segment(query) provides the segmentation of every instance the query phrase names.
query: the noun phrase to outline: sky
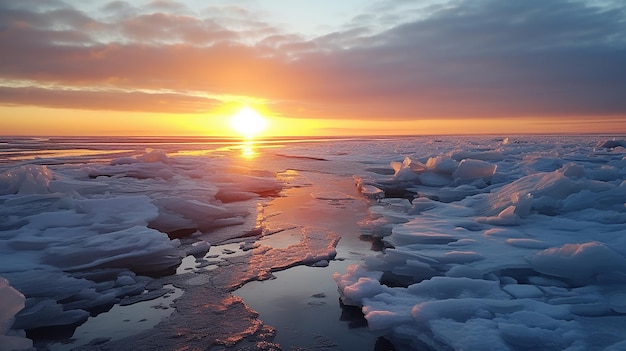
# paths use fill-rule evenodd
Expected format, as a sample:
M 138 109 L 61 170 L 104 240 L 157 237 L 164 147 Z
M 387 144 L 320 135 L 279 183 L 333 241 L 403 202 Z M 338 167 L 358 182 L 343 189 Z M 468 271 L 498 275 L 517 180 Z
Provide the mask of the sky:
M 421 1 L 341 0 L 278 0 L 184 1 L 162 0 L 126 1 L 0 0 L 0 135 L 233 135 L 228 121 L 242 106 L 253 108 L 268 119 L 267 135 L 324 135 L 586 133 L 626 133 L 626 2 L 619 0 L 435 0 Z

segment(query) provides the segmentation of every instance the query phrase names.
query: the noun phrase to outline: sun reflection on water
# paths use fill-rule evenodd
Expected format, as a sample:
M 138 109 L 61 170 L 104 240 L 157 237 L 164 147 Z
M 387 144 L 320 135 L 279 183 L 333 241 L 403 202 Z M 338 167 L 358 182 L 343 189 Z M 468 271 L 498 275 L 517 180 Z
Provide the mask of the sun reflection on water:
M 241 143 L 241 157 L 245 158 L 246 159 L 252 159 L 258 156 L 258 152 L 256 150 L 256 146 L 253 140 L 246 140 Z

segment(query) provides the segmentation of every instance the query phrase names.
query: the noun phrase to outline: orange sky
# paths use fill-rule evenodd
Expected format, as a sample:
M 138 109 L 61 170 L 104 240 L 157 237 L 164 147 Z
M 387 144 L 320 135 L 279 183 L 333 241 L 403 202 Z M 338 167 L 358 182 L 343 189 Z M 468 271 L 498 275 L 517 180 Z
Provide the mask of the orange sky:
M 168 114 L 133 112 L 76 110 L 28 107 L 0 107 L 0 128 L 2 135 L 61 136 L 104 136 L 117 135 L 142 136 L 238 136 L 229 123 L 230 115 L 190 114 Z M 586 134 L 597 133 L 620 134 L 626 132 L 626 123 L 624 119 L 585 121 L 577 121 L 550 123 L 538 118 L 517 118 L 513 120 L 489 119 L 434 119 L 400 120 L 396 121 L 345 119 L 338 120 L 271 117 L 268 113 L 268 125 L 262 135 L 267 136 L 299 136 L 396 135 L 486 134 L 514 134 L 577 133 Z
M 446 5 L 442 7 L 368 0 L 316 6 L 312 0 L 303 0 L 308 12 L 291 11 L 283 0 L 267 5 L 242 1 L 184 2 L 159 0 L 138 5 L 100 0 L 86 5 L 55 3 L 26 4 L 14 2 L 0 3 L 0 135 L 188 135 L 235 136 L 228 119 L 243 106 L 251 106 L 269 120 L 265 135 L 330 135 L 584 133 L 626 134 L 626 67 L 626 31 L 623 26 L 626 5 L 599 8 L 594 5 L 556 0 L 552 5 L 537 9 L 537 4 L 511 4 L 493 0 L 482 0 L 478 3 L 429 0 L 424 3 Z

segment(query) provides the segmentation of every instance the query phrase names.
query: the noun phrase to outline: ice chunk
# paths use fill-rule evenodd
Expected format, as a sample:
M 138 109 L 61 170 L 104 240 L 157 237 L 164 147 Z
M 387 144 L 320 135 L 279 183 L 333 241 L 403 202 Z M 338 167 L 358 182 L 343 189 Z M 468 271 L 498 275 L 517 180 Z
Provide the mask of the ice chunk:
M 458 165 L 456 161 L 449 157 L 440 155 L 438 156 L 429 158 L 426 164 L 426 168 L 430 171 L 439 173 L 443 173 L 450 174 L 454 172 Z
M 398 162 L 391 162 L 391 165 L 395 172 L 394 179 L 400 181 L 409 181 L 416 180 L 419 173 L 423 172 L 427 167 L 419 161 L 415 161 L 406 156 L 402 163 Z
M 25 305 L 25 297 L 21 293 L 10 286 L 8 281 L 4 278 L 0 276 L 0 351 L 8 351 L 28 349 L 33 346 L 32 340 L 25 338 L 25 337 L 22 331 L 11 330 L 15 317 L 16 313 L 23 309 Z
M 597 147 L 600 148 L 604 148 L 611 149 L 619 147 L 623 147 L 626 148 L 626 140 L 620 140 L 615 139 L 611 140 L 604 140 L 597 143 Z
M 578 283 L 588 283 L 598 274 L 613 271 L 626 272 L 626 258 L 608 247 L 602 243 L 595 241 L 579 244 L 566 244 L 561 247 L 550 248 L 532 255 L 529 260 L 534 269 L 542 273 L 558 277 L 569 279 Z
M 501 333 L 503 339 L 512 346 L 518 348 L 527 348 L 535 350 L 561 350 L 571 345 L 576 339 L 575 333 L 570 333 L 562 334 L 561 330 L 554 330 L 536 327 L 528 326 L 522 324 L 502 322 L 498 324 L 498 328 Z
M 149 150 L 144 154 L 136 158 L 141 161 L 146 163 L 150 163 L 159 162 L 166 163 L 170 162 L 171 159 L 167 156 L 166 152 L 162 150 Z
M 439 187 L 447 185 L 452 182 L 452 177 L 448 174 L 444 174 L 428 172 L 418 174 L 417 178 L 421 184 L 428 186 L 435 187 Z
M 361 301 L 366 297 L 373 296 L 383 291 L 383 289 L 379 281 L 383 272 L 369 271 L 358 265 L 350 265 L 347 269 L 347 273 L 343 275 L 334 272 L 333 277 L 340 289 L 341 298 L 344 304 L 351 305 L 361 305 Z
M 373 199 L 377 199 L 384 198 L 385 194 L 383 190 L 373 185 L 369 184 L 364 184 L 362 179 L 361 178 L 357 178 L 356 183 L 358 191 L 366 197 L 369 198 Z
M 73 325 L 83 323 L 88 319 L 89 315 L 87 311 L 80 309 L 64 310 L 63 305 L 52 299 L 46 298 L 32 299 L 28 299 L 26 308 L 17 315 L 16 326 L 26 329 L 33 329 L 43 327 L 56 326 Z
M 211 246 L 209 242 L 201 240 L 192 244 L 185 252 L 188 255 L 192 255 L 196 257 L 203 257 L 209 250 Z
M 121 275 L 115 280 L 115 284 L 118 286 L 126 286 L 136 284 L 136 281 L 132 276 L 128 275 Z
M 353 301 L 360 301 L 367 297 L 374 296 L 382 292 L 383 288 L 378 280 L 366 277 L 360 277 L 356 282 L 347 286 L 343 290 L 343 296 L 346 300 Z
M 484 259 L 486 257 L 481 254 L 473 251 L 468 251 L 452 250 L 446 252 L 442 254 L 432 254 L 426 253 L 425 256 L 435 259 L 441 263 L 447 263 L 445 264 L 454 263 L 459 264 L 468 263 Z
M 535 249 L 547 249 L 550 245 L 546 243 L 539 240 L 534 239 L 522 238 L 510 238 L 505 241 L 510 245 L 522 248 Z
M 158 213 L 158 209 L 147 196 L 125 196 L 123 197 L 118 197 L 87 199 L 82 199 L 76 200 L 70 205 L 75 207 L 77 213 L 85 215 L 80 220 L 76 220 L 75 225 L 81 224 L 88 225 L 95 223 L 94 227 L 106 228 L 106 230 L 111 231 L 117 228 L 127 228 L 133 226 L 146 225 L 157 217 Z M 36 218 L 31 217 L 34 222 L 40 222 L 42 229 L 51 226 L 49 222 L 45 221 L 41 221 Z
M 8 273 L 13 285 L 21 291 L 28 297 L 25 309 L 17 314 L 15 325 L 21 329 L 30 329 L 58 325 L 69 325 L 85 321 L 90 313 L 84 310 L 97 307 L 110 306 L 120 297 L 139 294 L 144 291 L 146 278 L 138 279 L 130 272 L 122 270 L 98 270 L 80 273 L 74 273 L 75 277 L 66 275 L 67 273 L 56 271 L 46 271 L 40 269 L 24 272 Z M 56 284 L 49 284 L 52 280 Z
M 467 298 L 474 297 L 491 298 L 508 299 L 509 297 L 500 289 L 500 285 L 498 281 L 492 281 L 481 279 L 474 279 L 463 277 L 435 277 L 412 285 L 407 288 L 407 292 L 419 296 L 427 296 L 431 299 L 443 300 L 450 299 Z
M 124 230 L 83 237 L 72 246 L 62 245 L 48 247 L 45 251 L 42 262 L 68 270 L 82 270 L 90 268 L 119 268 L 126 267 L 138 273 L 157 273 L 169 270 L 178 265 L 183 257 L 182 252 L 178 249 L 179 241 L 171 241 L 166 235 L 153 229 L 139 226 L 135 226 Z
M 403 161 L 399 168 L 396 168 L 399 166 L 395 163 L 393 163 L 394 167 L 393 167 L 395 171 L 397 171 L 401 168 L 407 168 L 414 172 L 419 172 L 423 171 L 428 167 L 422 163 L 418 161 L 414 160 L 407 156 Z
M 518 225 L 520 217 L 516 214 L 517 206 L 510 206 L 499 212 L 497 216 L 495 216 L 482 218 L 478 218 L 479 221 L 497 225 L 505 226 L 510 225 Z
M 514 238 L 525 238 L 526 236 L 524 233 L 517 230 L 506 228 L 501 228 L 497 227 L 495 228 L 491 228 L 485 231 L 483 235 L 489 237 L 493 237 Z
M 427 324 L 435 320 L 442 319 L 448 319 L 460 322 L 465 322 L 475 317 L 480 316 L 485 318 L 490 316 L 490 305 L 496 301 L 502 312 L 515 308 L 515 303 L 504 300 L 486 300 L 475 298 L 464 298 L 462 299 L 457 299 L 435 300 L 422 302 L 412 307 L 411 313 L 415 321 L 420 324 Z
M 368 322 L 368 326 L 371 331 L 375 331 L 389 329 L 407 322 L 411 320 L 411 315 L 407 312 L 392 311 L 384 310 L 375 310 L 368 307 L 364 307 L 363 310 L 365 317 Z
M 560 170 L 566 177 L 573 178 L 581 178 L 586 176 L 586 173 L 585 168 L 580 165 L 573 163 L 569 163 L 565 165 L 564 165 L 562 169 Z
M 416 244 L 445 244 L 458 240 L 455 236 L 443 233 L 430 233 L 426 232 L 422 233 L 417 233 L 406 227 L 395 226 L 392 230 L 392 236 L 386 239 L 387 242 L 396 247 L 405 245 Z
M 434 208 L 437 207 L 437 202 L 432 201 L 431 199 L 421 197 L 413 200 L 412 205 L 412 206 L 409 211 L 409 214 L 416 215 L 421 213 L 421 212 L 429 210 Z
M 446 272 L 446 276 L 451 277 L 455 277 L 459 278 L 462 277 L 474 279 L 479 279 L 483 278 L 484 274 L 480 271 L 474 268 L 461 264 L 454 266 Z
M 455 151 L 451 153 L 451 158 L 456 159 L 454 160 L 472 159 L 486 161 L 497 161 L 502 160 L 504 156 L 502 151 L 496 150 L 489 150 L 487 151 Z M 503 145 L 507 145 L 506 144 L 503 139 Z M 506 137 L 505 140 L 509 140 Z
M 30 194 L 47 194 L 51 192 L 49 188 L 50 181 L 54 178 L 52 171 L 47 166 L 33 165 L 25 165 L 10 170 L 0 174 L 0 195 L 13 194 L 27 195 Z
M 492 164 L 485 161 L 473 159 L 465 159 L 460 162 L 458 166 L 452 175 L 454 178 L 467 179 L 484 178 L 493 176 L 496 170 L 497 165 Z
M 154 202 L 159 209 L 158 217 L 151 221 L 150 225 L 164 232 L 170 233 L 178 230 L 189 229 L 198 229 L 202 231 L 221 226 L 217 220 L 231 218 L 238 216 L 244 216 L 248 214 L 245 210 L 243 212 L 235 206 L 227 206 L 217 203 L 213 203 L 201 198 L 176 196 L 156 198 Z
M 433 320 L 430 325 L 435 338 L 442 341 L 446 345 L 448 345 L 456 350 L 479 351 L 491 349 L 496 350 L 510 350 L 507 344 L 501 339 L 494 323 L 488 319 L 480 319 L 476 318 L 463 323 L 452 320 L 445 320 L 441 319 Z M 444 346 L 433 343 L 433 346 Z
M 497 213 L 512 205 L 521 204 L 525 210 L 518 210 L 521 216 L 533 209 L 542 213 L 552 214 L 563 209 L 564 204 L 576 208 L 597 206 L 593 202 L 580 197 L 575 198 L 581 201 L 573 205 L 574 200 L 564 202 L 568 197 L 584 190 L 594 193 L 606 193 L 616 190 L 615 185 L 606 182 L 596 181 L 578 177 L 579 171 L 556 171 L 548 173 L 539 173 L 526 176 L 505 186 L 490 194 L 489 201 L 491 208 L 486 210 Z M 613 201 L 613 197 L 606 197 L 608 201 Z M 569 177 L 566 173 L 572 173 Z M 572 169 L 571 166 L 565 170 Z
M 561 211 L 565 213 L 570 212 L 594 209 L 605 211 L 614 211 L 620 213 L 626 212 L 626 208 L 624 205 L 624 199 L 626 199 L 626 187 L 617 187 L 615 188 L 595 192 L 590 190 L 584 189 L 577 193 L 573 193 L 563 200 L 562 203 Z M 594 214 L 594 216 L 598 216 L 600 214 Z

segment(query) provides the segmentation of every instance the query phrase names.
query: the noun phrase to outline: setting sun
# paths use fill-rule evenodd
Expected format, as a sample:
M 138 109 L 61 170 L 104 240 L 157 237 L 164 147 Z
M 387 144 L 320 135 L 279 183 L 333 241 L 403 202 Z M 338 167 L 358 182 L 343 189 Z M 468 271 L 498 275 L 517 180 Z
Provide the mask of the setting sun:
M 247 138 L 251 138 L 259 134 L 266 128 L 267 124 L 267 120 L 255 110 L 251 108 L 247 107 L 242 107 L 236 114 L 232 116 L 230 123 L 233 129 L 239 133 L 243 136 Z

